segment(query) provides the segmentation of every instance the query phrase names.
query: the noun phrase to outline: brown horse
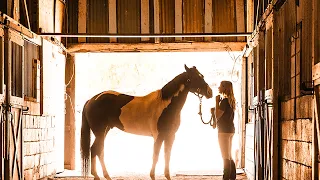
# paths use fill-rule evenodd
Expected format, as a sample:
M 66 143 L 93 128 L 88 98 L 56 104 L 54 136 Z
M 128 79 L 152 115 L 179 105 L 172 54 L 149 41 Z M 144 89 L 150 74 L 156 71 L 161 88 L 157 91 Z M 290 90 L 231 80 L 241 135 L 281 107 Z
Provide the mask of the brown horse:
M 99 158 L 105 179 L 111 180 L 106 168 L 104 161 L 104 139 L 109 130 L 115 127 L 125 132 L 146 136 L 150 136 L 154 138 L 153 156 L 153 162 L 150 174 L 151 179 L 155 180 L 155 168 L 158 161 L 159 152 L 164 141 L 165 165 L 164 173 L 166 178 L 170 180 L 170 174 L 169 167 L 171 151 L 175 136 L 180 124 L 180 113 L 186 100 L 188 92 L 203 96 L 210 98 L 212 97 L 212 90 L 205 81 L 203 76 L 195 67 L 189 68 L 185 65 L 186 72 L 181 73 L 168 83 L 161 89 L 152 92 L 144 96 L 132 96 L 112 91 L 106 91 L 96 95 L 85 103 L 82 114 L 81 141 L 82 170 L 84 175 L 88 176 L 90 149 L 90 128 L 95 136 L 95 140 L 91 147 L 91 173 L 95 179 L 99 179 L 96 170 L 96 156 Z

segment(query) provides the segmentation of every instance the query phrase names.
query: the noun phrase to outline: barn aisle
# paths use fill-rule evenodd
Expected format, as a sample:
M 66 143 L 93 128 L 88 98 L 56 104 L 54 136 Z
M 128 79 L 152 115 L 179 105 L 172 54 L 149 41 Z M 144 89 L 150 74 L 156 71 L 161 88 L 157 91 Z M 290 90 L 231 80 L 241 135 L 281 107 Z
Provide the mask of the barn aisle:
M 218 171 L 205 172 L 203 171 L 189 171 L 187 172 L 177 172 L 176 174 L 172 174 L 171 178 L 173 179 L 171 180 L 221 180 L 222 178 L 222 172 Z M 113 176 L 110 177 L 114 180 L 148 180 L 150 179 L 149 175 L 145 174 L 133 173 L 124 173 L 123 175 Z M 58 174 L 54 177 L 48 178 L 48 180 L 79 180 L 84 178 L 80 176 L 78 170 L 77 172 L 73 171 L 65 171 L 65 172 Z M 239 180 L 248 180 L 248 179 L 245 173 L 242 169 L 237 169 L 237 175 L 236 179 Z M 156 175 L 156 179 L 159 180 L 166 180 L 166 178 L 162 175 Z M 92 177 L 86 179 L 91 180 L 94 178 Z M 106 178 L 101 177 L 102 180 Z

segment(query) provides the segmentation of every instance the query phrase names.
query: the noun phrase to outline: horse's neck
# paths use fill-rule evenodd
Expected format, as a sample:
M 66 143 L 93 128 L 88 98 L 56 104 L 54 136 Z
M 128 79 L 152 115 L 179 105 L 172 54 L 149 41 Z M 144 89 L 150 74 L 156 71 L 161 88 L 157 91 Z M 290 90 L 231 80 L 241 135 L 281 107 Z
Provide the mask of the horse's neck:
M 174 78 L 174 79 L 169 82 L 161 89 L 162 97 L 164 99 L 169 99 L 175 96 L 182 95 L 179 93 L 186 92 L 184 93 L 183 93 L 186 98 L 189 86 L 188 88 L 186 85 L 186 83 L 188 78 L 186 72 L 185 72 L 181 74 L 180 74 Z

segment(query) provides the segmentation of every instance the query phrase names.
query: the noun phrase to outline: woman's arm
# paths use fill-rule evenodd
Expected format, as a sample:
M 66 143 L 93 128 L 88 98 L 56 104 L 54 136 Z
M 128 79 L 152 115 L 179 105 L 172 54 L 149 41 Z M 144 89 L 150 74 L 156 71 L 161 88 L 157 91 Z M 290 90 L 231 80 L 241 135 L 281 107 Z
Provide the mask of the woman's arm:
M 222 115 L 223 115 L 224 111 L 220 109 L 220 103 L 221 99 L 220 101 L 220 95 L 217 95 L 216 98 L 216 104 L 215 113 L 217 121 Z

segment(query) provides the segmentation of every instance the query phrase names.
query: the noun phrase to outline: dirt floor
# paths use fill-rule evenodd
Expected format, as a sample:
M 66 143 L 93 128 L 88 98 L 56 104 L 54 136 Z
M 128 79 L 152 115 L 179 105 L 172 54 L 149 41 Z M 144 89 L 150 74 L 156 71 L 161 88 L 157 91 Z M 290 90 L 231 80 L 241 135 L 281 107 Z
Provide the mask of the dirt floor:
M 175 174 L 171 176 L 172 180 L 221 180 L 222 178 L 222 176 L 220 174 L 216 175 L 211 175 L 205 174 L 207 175 L 201 175 L 201 173 L 197 173 L 197 175 L 188 175 L 185 173 L 183 174 Z M 128 174 L 121 176 L 116 176 L 110 177 L 114 180 L 150 180 L 150 178 L 148 175 L 144 174 Z M 82 177 L 69 175 L 65 175 L 66 173 L 64 174 L 56 175 L 55 177 L 51 178 L 48 179 L 50 180 L 76 180 L 85 179 Z M 241 170 L 238 169 L 237 172 L 237 180 L 247 180 L 246 174 Z M 158 180 L 165 180 L 167 179 L 163 176 L 165 175 L 157 175 L 156 178 Z M 94 179 L 91 177 L 86 179 L 91 180 Z M 101 180 L 103 180 L 106 178 L 101 177 Z

